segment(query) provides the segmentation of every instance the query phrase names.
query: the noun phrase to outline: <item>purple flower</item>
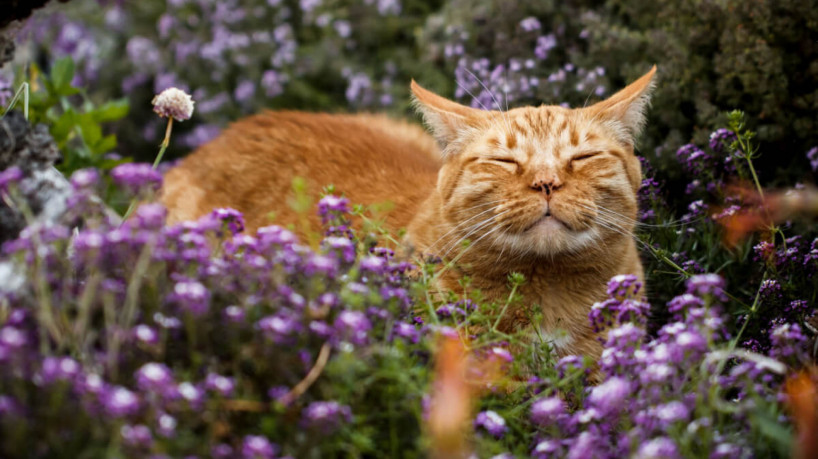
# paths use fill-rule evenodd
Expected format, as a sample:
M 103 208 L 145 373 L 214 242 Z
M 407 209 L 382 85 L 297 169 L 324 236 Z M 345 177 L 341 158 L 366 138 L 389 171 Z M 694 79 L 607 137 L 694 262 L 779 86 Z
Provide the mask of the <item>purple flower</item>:
M 166 413 L 162 413 L 158 416 L 157 423 L 158 431 L 160 435 L 167 438 L 171 438 L 175 435 L 178 422 L 174 417 Z
M 189 382 L 182 382 L 175 388 L 177 393 L 195 409 L 199 408 L 203 401 L 204 395 L 202 390 L 195 385 Z
M 133 216 L 131 222 L 135 222 L 137 227 L 143 229 L 161 229 L 164 225 L 167 214 L 167 210 L 162 204 L 156 203 L 147 203 L 139 206 Z
M 150 164 L 144 163 L 125 163 L 117 166 L 110 171 L 111 176 L 116 184 L 125 188 L 134 193 L 144 189 L 158 190 L 162 182 L 162 177 L 160 173 L 152 168 Z
M 325 433 L 329 433 L 337 429 L 341 424 L 352 422 L 352 416 L 350 406 L 342 405 L 335 401 L 317 401 L 309 404 L 302 412 L 302 421 L 306 427 L 320 430 Z
M 268 338 L 279 344 L 285 344 L 291 342 L 295 336 L 302 328 L 300 323 L 292 316 L 284 313 L 280 313 L 275 315 L 265 317 L 258 321 L 257 326 Z
M 800 326 L 796 324 L 785 323 L 772 329 L 770 333 L 770 340 L 771 344 L 770 357 L 788 362 L 792 364 L 805 363 L 810 360 L 806 351 L 807 338 L 803 333 Z
M 588 405 L 596 409 L 604 416 L 614 415 L 624 408 L 631 394 L 632 387 L 629 381 L 623 378 L 617 377 L 613 377 L 592 389 L 587 399 Z
M 557 423 L 559 419 L 566 413 L 565 403 L 557 396 L 537 400 L 531 405 L 530 412 L 530 418 L 533 423 L 544 426 L 553 425 Z
M 267 459 L 274 458 L 278 451 L 278 446 L 271 442 L 264 436 L 248 435 L 244 437 L 242 445 L 242 457 L 246 459 Z
M 818 172 L 818 146 L 816 146 L 807 151 L 806 156 L 810 163 L 811 168 L 814 172 Z
M 19 182 L 23 178 L 24 174 L 20 168 L 15 165 L 0 172 L 0 191 L 4 191 L 8 189 L 9 185 Z
M 237 234 L 243 231 L 245 227 L 245 222 L 242 213 L 232 208 L 218 208 L 213 210 L 212 215 L 217 219 L 221 221 L 223 225 L 225 225 L 233 235 Z
M 339 214 L 345 214 L 349 212 L 349 199 L 332 195 L 326 195 L 318 201 L 318 212 L 324 222 L 328 222 L 331 218 L 339 216 Z
M 690 410 L 685 405 L 685 404 L 679 401 L 671 401 L 671 402 L 658 406 L 654 409 L 654 413 L 657 418 L 666 425 L 668 425 L 676 422 L 687 421 L 690 415 Z
M 46 357 L 43 361 L 40 373 L 40 379 L 43 384 L 50 384 L 59 380 L 63 381 L 73 379 L 80 371 L 80 366 L 76 360 L 68 357 L 59 358 L 53 357 Z
M 233 449 L 230 445 L 223 443 L 215 445 L 211 448 L 211 454 L 212 458 L 217 459 L 231 459 L 235 457 L 235 453 Z
M 224 315 L 227 320 L 234 323 L 239 323 L 243 321 L 245 317 L 245 313 L 243 309 L 239 306 L 235 305 L 229 305 L 224 310 Z
M 508 363 L 513 362 L 514 358 L 510 352 L 505 348 L 496 346 L 491 348 L 488 352 L 488 356 L 491 357 L 497 358 Z
M 418 329 L 413 325 L 405 322 L 400 321 L 395 324 L 393 331 L 394 335 L 404 339 L 412 343 L 417 343 L 420 337 L 420 333 Z
M 676 154 L 684 169 L 689 173 L 695 176 L 701 175 L 710 165 L 712 158 L 711 156 L 693 144 L 688 144 L 679 148 Z
M 479 412 L 474 421 L 474 425 L 475 429 L 481 428 L 483 429 L 496 438 L 501 438 L 507 430 L 506 421 L 497 413 L 491 410 Z
M 206 287 L 198 281 L 190 280 L 177 282 L 174 287 L 173 292 L 169 297 L 170 300 L 178 304 L 182 310 L 188 311 L 195 316 L 200 316 L 207 312 L 210 300 L 210 294 Z
M 103 393 L 101 399 L 105 412 L 112 417 L 120 417 L 132 415 L 139 411 L 140 403 L 138 396 L 133 392 L 121 386 L 113 386 Z
M 132 329 L 132 334 L 138 341 L 149 345 L 153 345 L 158 343 L 159 338 L 158 334 L 155 329 L 147 325 L 143 324 L 139 324 Z
M 99 181 L 99 174 L 97 170 L 92 168 L 76 170 L 71 176 L 70 181 L 72 185 L 75 189 L 86 189 L 95 187 Z
M 368 318 L 361 311 L 342 311 L 337 317 L 333 326 L 337 330 L 339 337 L 348 341 L 353 344 L 360 345 L 365 344 L 368 338 L 368 332 L 372 326 Z
M 232 396 L 235 386 L 235 382 L 233 378 L 222 376 L 215 373 L 208 373 L 205 380 L 205 387 L 209 390 L 217 392 L 224 397 L 228 397 Z
M 80 395 L 91 394 L 102 395 L 107 388 L 107 386 L 101 377 L 95 373 L 89 373 L 85 374 L 80 374 L 75 380 L 74 390 Z
M 561 443 L 557 440 L 550 439 L 546 439 L 538 442 L 531 451 L 531 456 L 536 459 L 540 459 L 555 458 L 563 456 Z
M 736 133 L 727 129 L 721 128 L 713 132 L 710 136 L 709 141 L 709 145 L 712 150 L 717 153 L 722 153 L 726 144 L 728 146 L 737 139 Z
M 132 426 L 127 424 L 122 426 L 120 430 L 123 441 L 124 444 L 136 448 L 141 448 L 148 449 L 153 443 L 153 439 L 149 428 L 143 424 Z
M 607 290 L 607 296 L 621 300 L 627 298 L 631 298 L 636 296 L 641 288 L 642 284 L 638 280 L 637 276 L 630 274 L 621 274 L 613 277 L 609 280 Z
M 151 391 L 159 393 L 166 393 L 175 384 L 172 372 L 166 365 L 161 363 L 152 362 L 144 365 L 135 373 L 138 387 L 142 390 L 147 391 Z
M 532 16 L 533 17 L 528 17 L 521 20 L 519 24 L 520 28 L 527 32 L 537 31 L 541 29 L 541 23 L 537 18 Z
M 24 347 L 28 341 L 24 332 L 17 328 L 12 326 L 4 326 L 0 331 L 0 346 L 13 349 L 20 349 Z
M 714 274 L 693 275 L 686 283 L 687 293 L 693 294 L 702 297 L 711 296 L 716 300 L 723 302 L 727 300 L 726 294 L 724 291 L 725 283 L 721 276 Z
M 675 444 L 670 438 L 664 437 L 659 437 L 650 440 L 642 444 L 633 458 L 640 459 L 675 459 L 681 457 Z
M 687 311 L 692 308 L 699 308 L 704 307 L 704 303 L 702 299 L 692 294 L 687 293 L 673 298 L 668 304 L 668 308 L 669 312 L 673 313 L 676 318 L 683 318 Z

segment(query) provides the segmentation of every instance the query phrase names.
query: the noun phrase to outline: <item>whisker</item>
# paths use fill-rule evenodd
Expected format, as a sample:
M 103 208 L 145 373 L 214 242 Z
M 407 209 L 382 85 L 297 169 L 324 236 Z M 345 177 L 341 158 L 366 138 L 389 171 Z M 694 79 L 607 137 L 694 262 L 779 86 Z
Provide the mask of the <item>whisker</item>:
M 492 216 L 478 224 L 473 226 L 471 230 L 464 236 L 460 238 L 452 244 L 450 246 L 448 250 L 443 254 L 442 258 L 444 258 L 456 247 L 463 241 L 476 232 L 488 226 L 493 222 L 495 218 L 499 217 L 511 211 L 511 208 L 496 215 Z
M 425 249 L 428 251 L 447 236 L 462 226 L 466 224 L 470 221 L 486 213 L 497 209 L 500 206 L 495 206 L 479 213 L 459 223 L 432 244 Z M 467 209 L 457 213 L 467 212 L 483 205 L 491 205 L 503 202 L 503 200 L 498 200 L 487 203 L 479 204 Z
M 506 113 L 502 109 L 502 108 L 494 95 L 483 82 L 480 78 L 479 78 L 467 68 L 463 67 L 465 71 L 469 73 L 489 94 L 491 96 L 498 108 L 498 110 L 504 118 L 507 125 L 509 135 L 512 132 L 511 125 Z

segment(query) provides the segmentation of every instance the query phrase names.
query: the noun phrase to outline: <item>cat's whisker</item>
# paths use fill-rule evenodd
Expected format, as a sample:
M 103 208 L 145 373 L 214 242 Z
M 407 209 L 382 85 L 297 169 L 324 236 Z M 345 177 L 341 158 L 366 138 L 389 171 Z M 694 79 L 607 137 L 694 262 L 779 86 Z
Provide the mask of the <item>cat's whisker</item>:
M 472 248 L 478 244 L 481 240 L 493 233 L 501 229 L 501 226 L 496 226 L 496 227 L 487 232 L 481 236 L 468 246 L 463 249 L 456 257 L 451 260 L 450 264 L 454 264 L 468 252 Z
M 511 208 L 496 215 L 492 216 L 478 224 L 473 226 L 471 230 L 464 236 L 460 238 L 452 244 L 448 249 L 443 255 L 442 258 L 446 258 L 451 251 L 470 236 L 476 232 L 490 225 L 494 222 L 495 219 L 511 211 Z M 501 226 L 496 227 L 501 229 Z
M 482 108 L 488 112 L 490 113 L 492 110 L 484 105 L 480 100 L 479 98 L 478 98 L 469 90 L 458 81 L 455 79 L 456 84 L 462 89 L 477 102 L 480 106 Z M 507 126 L 506 126 L 510 133 L 510 125 L 506 122 Z M 496 122 L 496 119 L 491 121 Z M 499 126 L 497 125 L 495 124 L 495 126 Z
M 581 203 L 575 202 L 575 205 L 604 214 L 626 223 L 630 223 L 638 227 L 649 228 L 670 228 L 687 226 L 689 223 L 680 219 L 672 221 L 664 222 L 660 225 L 657 225 L 644 223 L 597 204 L 596 208 L 585 205 Z M 697 220 L 691 220 L 688 222 L 692 223 Z
M 614 221 L 608 220 L 598 214 L 596 221 L 599 225 L 610 230 L 620 234 L 626 237 L 632 238 L 636 242 L 644 247 L 650 247 L 646 242 L 641 240 L 638 236 L 632 233 Z
M 480 78 L 479 78 L 467 68 L 464 67 L 464 70 L 470 74 L 489 94 L 491 96 L 498 108 L 498 110 L 504 118 L 508 128 L 508 132 L 510 135 L 513 131 L 511 128 L 511 124 L 506 112 L 503 111 L 497 99 L 494 95 L 483 82 Z
M 429 246 L 427 247 L 426 251 L 429 251 L 436 245 L 446 237 L 457 230 L 462 226 L 484 214 L 496 210 L 500 206 L 494 206 L 475 215 L 459 223 Z M 503 202 L 503 200 L 491 201 L 493 202 L 479 204 L 467 209 L 458 212 L 458 214 L 464 213 L 473 210 L 478 207 L 486 205 L 491 205 Z

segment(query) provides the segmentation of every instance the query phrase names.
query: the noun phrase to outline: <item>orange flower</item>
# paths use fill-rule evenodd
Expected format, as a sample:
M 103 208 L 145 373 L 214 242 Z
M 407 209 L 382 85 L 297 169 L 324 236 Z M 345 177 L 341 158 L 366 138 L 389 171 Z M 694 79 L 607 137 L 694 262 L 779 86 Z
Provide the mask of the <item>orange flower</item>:
M 793 456 L 794 459 L 806 459 L 818 457 L 818 400 L 815 382 L 807 371 L 803 371 L 787 380 L 785 390 L 788 396 L 788 402 L 795 422 L 797 433 L 796 443 Z

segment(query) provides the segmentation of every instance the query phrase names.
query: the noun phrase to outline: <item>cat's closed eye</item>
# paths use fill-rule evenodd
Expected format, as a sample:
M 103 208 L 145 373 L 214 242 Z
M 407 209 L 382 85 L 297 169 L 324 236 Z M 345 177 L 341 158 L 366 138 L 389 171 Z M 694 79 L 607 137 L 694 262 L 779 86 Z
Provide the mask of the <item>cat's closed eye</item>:
M 571 158 L 571 162 L 574 162 L 586 160 L 592 158 L 601 154 L 602 152 L 595 151 L 595 152 L 584 153 L 573 157 Z

